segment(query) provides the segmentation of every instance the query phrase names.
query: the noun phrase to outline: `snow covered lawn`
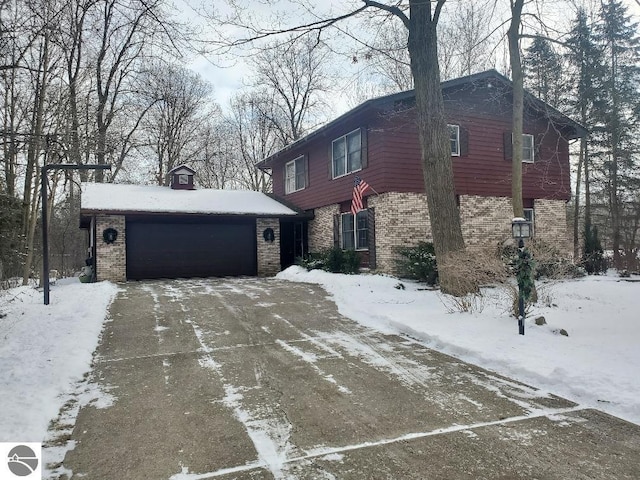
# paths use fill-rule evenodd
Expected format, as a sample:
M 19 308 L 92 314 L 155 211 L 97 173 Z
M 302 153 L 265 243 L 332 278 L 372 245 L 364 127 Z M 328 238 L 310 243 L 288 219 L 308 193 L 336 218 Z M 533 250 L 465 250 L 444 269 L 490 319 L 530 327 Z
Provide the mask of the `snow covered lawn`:
M 43 442 L 49 422 L 57 416 L 60 409 L 85 373 L 89 371 L 93 352 L 96 348 L 108 306 L 117 292 L 117 287 L 109 283 L 82 284 L 76 279 L 65 279 L 52 286 L 50 306 L 43 305 L 43 293 L 31 287 L 20 287 L 0 292 L 0 362 L 2 374 L 0 378 L 0 441 L 11 442 Z
M 278 274 L 277 278 L 291 281 L 321 284 L 333 297 L 341 314 L 361 323 L 388 333 L 404 333 L 420 339 L 432 348 L 590 407 L 597 408 L 640 425 L 640 282 L 627 282 L 613 275 L 589 277 L 552 283 L 538 283 L 539 305 L 530 312 L 526 321 L 525 336 L 518 335 L 517 320 L 508 314 L 511 301 L 505 288 L 483 289 L 483 299 L 472 313 L 453 312 L 452 298 L 435 291 L 427 290 L 420 284 L 380 275 L 343 275 L 314 270 L 310 272 L 294 266 Z M 543 315 L 549 324 L 537 327 L 532 319 Z M 559 335 L 559 329 L 565 329 L 569 336 Z

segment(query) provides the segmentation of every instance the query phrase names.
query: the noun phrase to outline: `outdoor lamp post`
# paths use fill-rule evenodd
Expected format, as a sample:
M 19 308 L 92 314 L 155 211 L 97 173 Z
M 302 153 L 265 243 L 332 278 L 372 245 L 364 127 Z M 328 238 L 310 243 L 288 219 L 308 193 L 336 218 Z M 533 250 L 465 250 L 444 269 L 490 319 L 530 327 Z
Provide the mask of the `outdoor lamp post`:
M 516 273 L 518 281 L 518 320 L 519 334 L 524 336 L 524 302 L 523 279 L 521 270 L 526 257 L 524 239 L 531 237 L 531 224 L 526 219 L 517 217 L 512 220 L 512 237 L 517 240 L 518 248 L 518 269 Z

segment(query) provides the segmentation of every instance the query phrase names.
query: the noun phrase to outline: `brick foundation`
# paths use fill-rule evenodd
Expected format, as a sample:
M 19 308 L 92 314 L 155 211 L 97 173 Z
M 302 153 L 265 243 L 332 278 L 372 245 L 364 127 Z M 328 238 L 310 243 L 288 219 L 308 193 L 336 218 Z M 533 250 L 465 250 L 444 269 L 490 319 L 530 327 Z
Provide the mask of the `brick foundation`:
M 257 272 L 258 276 L 272 276 L 276 274 L 281 270 L 280 257 L 280 223 L 278 218 L 257 218 L 256 223 L 257 247 Z M 273 229 L 274 234 L 274 238 L 273 242 L 266 241 L 263 232 L 268 228 Z
M 100 215 L 96 217 L 96 266 L 96 277 L 98 281 L 108 280 L 114 282 L 122 282 L 126 281 L 126 238 L 125 217 L 121 215 Z M 103 231 L 108 228 L 114 228 L 118 233 L 115 243 L 107 244 L 103 239 Z

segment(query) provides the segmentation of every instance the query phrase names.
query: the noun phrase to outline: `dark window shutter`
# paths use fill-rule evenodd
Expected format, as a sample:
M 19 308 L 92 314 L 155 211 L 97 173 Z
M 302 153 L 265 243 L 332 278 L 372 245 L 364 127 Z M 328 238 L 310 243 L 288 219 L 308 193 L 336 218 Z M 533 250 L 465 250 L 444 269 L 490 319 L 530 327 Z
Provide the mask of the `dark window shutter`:
M 368 166 L 368 131 L 367 127 L 363 127 L 360 129 L 361 139 L 361 168 L 363 169 Z
M 339 247 L 340 245 L 340 220 L 341 216 L 339 214 L 335 214 L 333 218 L 333 241 L 334 247 Z
M 283 181 L 282 192 L 285 194 L 287 194 L 287 183 L 286 179 L 287 173 L 287 166 L 286 168 L 287 163 L 286 161 L 283 165 L 283 177 L 282 175 Z
M 331 179 L 333 178 L 332 164 L 333 160 L 332 161 L 333 149 L 333 142 L 329 142 L 328 153 L 328 163 L 327 161 L 328 169 L 328 178 Z
M 511 131 L 506 131 L 503 133 L 504 151 L 504 156 L 505 160 L 512 160 L 513 156 L 512 133 Z
M 538 135 L 534 135 L 534 162 L 537 162 L 541 157 L 542 143 L 544 138 L 544 134 L 536 134 Z
M 459 128 L 460 154 L 460 156 L 465 156 L 469 154 L 469 133 L 467 129 L 461 126 Z
M 305 154 L 304 157 L 303 163 L 305 171 L 305 188 L 308 188 L 310 184 L 309 166 L 308 155 L 309 154 Z
M 376 269 L 376 254 L 375 231 L 375 208 L 371 206 L 368 210 L 368 225 L 368 237 L 369 259 L 369 269 Z

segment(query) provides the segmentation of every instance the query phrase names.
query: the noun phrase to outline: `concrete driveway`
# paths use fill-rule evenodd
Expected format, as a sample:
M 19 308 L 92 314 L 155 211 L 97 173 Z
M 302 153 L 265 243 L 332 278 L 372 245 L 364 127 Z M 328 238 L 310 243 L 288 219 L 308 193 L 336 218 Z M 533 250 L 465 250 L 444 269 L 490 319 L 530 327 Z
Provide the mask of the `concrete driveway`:
M 640 477 L 640 426 L 574 404 L 429 349 L 408 337 L 383 335 L 341 316 L 321 287 L 264 279 L 210 279 L 128 283 L 114 302 L 95 360 L 92 381 L 114 398 L 108 409 L 91 404 L 80 409 L 70 441 L 74 442 L 55 478 L 114 479 L 401 479 L 636 479 Z

